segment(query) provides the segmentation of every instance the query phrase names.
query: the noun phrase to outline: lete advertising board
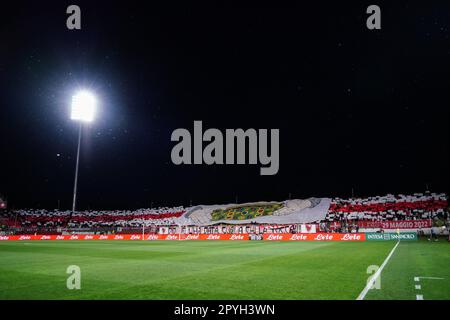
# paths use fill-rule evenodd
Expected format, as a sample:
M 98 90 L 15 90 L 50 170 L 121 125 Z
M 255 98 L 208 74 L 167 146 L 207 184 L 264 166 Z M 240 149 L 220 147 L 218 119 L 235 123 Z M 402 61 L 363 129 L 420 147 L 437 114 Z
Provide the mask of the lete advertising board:
M 27 235 L 5 236 L 0 236 L 0 241 L 6 241 L 11 240 L 20 241 L 43 240 L 66 240 L 70 241 L 79 240 L 249 240 L 249 235 L 245 234 L 170 234 L 166 235 L 158 234 L 148 234 L 143 236 L 140 234 L 127 234 L 105 235 L 78 235 Z M 307 234 L 265 234 L 263 237 L 264 240 L 273 241 L 364 241 L 366 238 L 364 233 L 311 233 Z
M 365 241 L 365 233 L 312 233 L 310 234 L 265 234 L 263 237 L 264 240 L 275 241 Z
M 142 236 L 142 234 L 127 234 L 105 235 L 78 235 L 26 235 L 4 236 L 0 236 L 0 241 L 14 240 L 17 241 L 46 240 L 144 240 L 216 240 L 249 240 L 249 236 L 245 234 L 213 234 L 209 235 L 205 234 L 149 234 Z

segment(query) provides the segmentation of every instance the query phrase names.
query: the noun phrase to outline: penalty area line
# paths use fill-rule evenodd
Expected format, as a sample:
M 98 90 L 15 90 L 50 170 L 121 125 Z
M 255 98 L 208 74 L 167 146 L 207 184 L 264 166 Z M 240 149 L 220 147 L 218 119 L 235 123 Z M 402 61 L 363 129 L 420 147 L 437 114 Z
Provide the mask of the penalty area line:
M 363 300 L 370 289 L 374 284 L 376 280 L 380 275 L 385 266 L 395 251 L 398 246 L 400 242 L 399 240 L 394 247 L 384 261 L 380 267 L 370 279 L 367 283 L 367 284 L 356 299 L 357 300 Z

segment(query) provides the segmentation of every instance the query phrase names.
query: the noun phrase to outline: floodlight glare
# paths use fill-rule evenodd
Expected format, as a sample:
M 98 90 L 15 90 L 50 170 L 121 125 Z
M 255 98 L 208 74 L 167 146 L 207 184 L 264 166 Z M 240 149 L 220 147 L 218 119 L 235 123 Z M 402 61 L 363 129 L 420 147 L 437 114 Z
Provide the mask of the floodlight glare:
M 80 91 L 72 97 L 72 104 L 71 119 L 76 120 L 88 122 L 92 122 L 94 119 L 96 108 L 96 100 L 93 94 L 87 91 Z
M 95 96 L 91 93 L 84 90 L 79 92 L 72 96 L 71 119 L 79 121 L 78 142 L 76 161 L 74 186 L 72 208 L 72 212 L 75 212 L 76 208 L 77 188 L 79 162 L 81 141 L 83 122 L 93 122 L 96 111 L 96 100 Z

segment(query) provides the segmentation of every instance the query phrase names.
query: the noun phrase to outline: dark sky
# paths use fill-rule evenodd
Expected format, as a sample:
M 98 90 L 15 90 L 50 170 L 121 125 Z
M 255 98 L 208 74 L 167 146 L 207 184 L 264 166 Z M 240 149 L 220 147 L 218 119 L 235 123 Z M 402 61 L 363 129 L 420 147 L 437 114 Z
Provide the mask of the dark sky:
M 293 197 L 328 196 L 350 196 L 352 187 L 357 196 L 424 191 L 427 183 L 432 191 L 448 191 L 450 80 L 450 3 L 445 1 L 403 1 L 377 2 L 382 11 L 382 30 L 371 31 L 366 28 L 366 8 L 373 2 L 361 1 L 356 5 L 345 1 L 298 3 L 295 7 L 266 5 L 239 7 L 171 3 L 149 6 L 149 2 L 73 1 L 15 1 L 13 5 L 2 5 L 0 56 L 0 140 L 1 160 L 0 193 L 7 195 L 10 206 L 55 208 L 59 199 L 62 209 L 71 207 L 78 125 L 69 119 L 71 95 L 79 88 L 91 88 L 100 100 L 100 113 L 96 121 L 84 129 L 79 174 L 79 208 L 133 208 L 163 205 L 230 203 L 238 196 L 239 202 L 261 200 L 285 200 L 291 192 Z M 194 120 L 202 120 L 204 128 L 257 128 L 280 128 L 280 170 L 276 176 L 259 176 L 260 165 L 178 165 L 171 163 L 171 132 L 177 128 L 192 129 Z M 67 31 L 65 10 L 69 4 L 78 4 L 82 11 L 82 30 Z

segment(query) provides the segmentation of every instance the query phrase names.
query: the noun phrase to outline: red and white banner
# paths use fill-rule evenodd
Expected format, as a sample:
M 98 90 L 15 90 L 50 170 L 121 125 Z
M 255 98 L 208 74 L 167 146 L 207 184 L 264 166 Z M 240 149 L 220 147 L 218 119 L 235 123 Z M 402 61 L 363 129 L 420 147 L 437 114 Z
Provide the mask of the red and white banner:
M 27 235 L 5 236 L 0 236 L 0 241 L 13 240 L 25 241 L 32 240 L 142 240 L 142 234 L 117 234 L 115 235 Z M 249 236 L 246 234 L 210 234 L 212 235 L 204 234 L 148 234 L 144 236 L 144 240 L 249 240 Z
M 365 241 L 365 233 L 316 233 L 314 234 L 265 234 L 263 237 L 264 240 L 277 241 Z
M 420 220 L 401 220 L 395 221 L 391 220 L 387 221 L 358 221 L 358 225 L 360 228 L 373 229 L 383 228 L 384 229 L 412 229 L 427 228 L 431 228 L 431 221 L 428 219 L 424 219 Z
M 277 241 L 365 241 L 365 234 L 361 233 L 307 233 L 305 234 L 265 234 L 263 237 L 264 240 Z M 0 236 L 0 241 L 15 240 L 19 241 L 42 240 L 126 240 L 142 240 L 142 235 L 138 234 L 119 234 L 115 235 L 27 235 L 5 236 Z M 159 234 L 144 235 L 144 240 L 249 240 L 249 236 L 245 234 L 175 234 L 164 235 Z
M 427 219 L 425 220 L 410 220 L 390 221 L 386 221 L 382 222 L 382 226 L 381 227 L 385 229 L 411 229 L 426 228 L 430 228 L 432 225 L 431 220 Z
M 359 221 L 357 225 L 361 228 L 373 228 L 394 229 L 410 229 L 427 228 L 431 228 L 431 221 L 428 219 L 423 219 L 421 220 L 409 220 L 387 221 Z
M 249 240 L 249 236 L 246 234 L 171 234 L 167 235 L 161 234 L 154 234 L 152 235 L 146 235 L 144 240 Z
M 132 234 L 128 234 L 120 235 L 122 234 L 112 235 L 87 235 L 81 234 L 83 235 L 26 235 L 4 236 L 0 236 L 0 241 L 5 240 L 17 240 L 21 241 L 36 240 L 141 240 L 143 235 Z

